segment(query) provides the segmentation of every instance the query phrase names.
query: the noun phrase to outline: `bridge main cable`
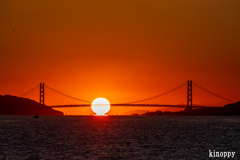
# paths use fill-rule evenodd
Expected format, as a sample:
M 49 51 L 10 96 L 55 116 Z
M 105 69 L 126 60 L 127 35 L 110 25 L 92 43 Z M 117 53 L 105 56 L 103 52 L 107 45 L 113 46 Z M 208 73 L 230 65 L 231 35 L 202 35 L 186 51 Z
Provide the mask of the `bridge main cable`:
M 205 88 L 199 85 L 194 82 L 193 81 L 193 85 L 202 90 L 212 95 L 227 101 L 232 102 L 236 102 L 234 101 L 229 99 L 221 96 L 208 90 Z
M 29 94 L 39 88 L 39 84 L 37 85 L 31 89 L 24 93 L 19 96 L 25 96 Z
M 155 96 L 148 98 L 136 101 L 134 101 L 126 103 L 126 104 L 131 103 L 137 103 L 149 100 L 157 98 L 165 95 L 175 91 L 181 88 L 186 85 L 187 85 L 187 82 L 184 82 L 184 83 L 170 90 Z
M 84 102 L 91 103 L 93 102 L 89 101 L 88 101 L 77 98 L 71 96 L 57 90 L 45 84 L 45 87 L 59 94 L 72 99 Z

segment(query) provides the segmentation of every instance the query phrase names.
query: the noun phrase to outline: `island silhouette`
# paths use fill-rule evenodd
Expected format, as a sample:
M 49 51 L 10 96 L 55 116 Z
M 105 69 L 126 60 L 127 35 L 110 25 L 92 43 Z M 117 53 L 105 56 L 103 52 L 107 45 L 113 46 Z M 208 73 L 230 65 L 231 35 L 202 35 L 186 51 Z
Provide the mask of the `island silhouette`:
M 33 100 L 32 100 L 25 98 L 9 95 L 0 95 L 0 115 L 40 115 L 64 115 L 63 112 L 55 110 L 50 107 L 47 106 L 39 103 Z
M 196 109 L 189 110 L 185 109 L 184 111 L 176 112 L 167 111 L 163 112 L 159 111 L 151 112 L 147 112 L 141 115 L 150 116 L 181 116 L 190 115 L 194 116 L 203 115 L 229 115 L 227 116 L 236 115 L 240 116 L 240 100 L 239 102 L 225 105 L 222 107 L 208 107 Z M 132 114 L 135 115 L 137 114 Z

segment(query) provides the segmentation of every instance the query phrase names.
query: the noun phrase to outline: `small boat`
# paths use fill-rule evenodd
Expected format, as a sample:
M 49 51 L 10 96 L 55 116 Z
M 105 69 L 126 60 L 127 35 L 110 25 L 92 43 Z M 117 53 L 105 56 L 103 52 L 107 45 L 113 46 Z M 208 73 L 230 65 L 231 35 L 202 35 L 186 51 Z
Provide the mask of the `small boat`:
M 39 118 L 38 114 L 33 117 L 35 118 Z

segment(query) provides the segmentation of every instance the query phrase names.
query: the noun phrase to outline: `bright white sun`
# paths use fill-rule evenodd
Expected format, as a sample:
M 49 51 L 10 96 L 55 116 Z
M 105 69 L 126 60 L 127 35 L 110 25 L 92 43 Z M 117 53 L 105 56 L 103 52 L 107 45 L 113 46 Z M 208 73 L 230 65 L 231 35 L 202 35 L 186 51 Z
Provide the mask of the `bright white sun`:
M 108 100 L 104 98 L 99 98 L 95 99 L 92 103 L 91 108 L 93 111 L 94 112 L 98 115 L 105 115 L 105 113 L 107 113 L 110 109 L 110 104 Z

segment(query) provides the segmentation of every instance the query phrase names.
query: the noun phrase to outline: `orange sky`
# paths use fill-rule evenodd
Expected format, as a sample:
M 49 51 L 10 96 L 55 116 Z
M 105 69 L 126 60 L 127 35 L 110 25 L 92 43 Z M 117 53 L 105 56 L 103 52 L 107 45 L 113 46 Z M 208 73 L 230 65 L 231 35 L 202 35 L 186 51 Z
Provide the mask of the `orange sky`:
M 58 90 L 77 98 L 92 101 L 96 98 L 101 97 L 107 98 L 112 103 L 122 103 L 147 98 L 159 94 L 175 87 L 187 81 L 191 80 L 216 93 L 235 101 L 239 101 L 240 89 L 240 29 L 240 0 L 227 1 L 223 0 L 203 0 L 199 1 L 187 0 L 153 0 L 149 1 L 137 0 L 105 0 L 101 1 L 97 0 L 65 1 L 59 0 L 44 1 L 40 0 L 33 1 L 29 0 L 13 0 L 9 1 L 3 0 L 0 4 L 0 71 L 1 75 L 0 84 L 0 95 L 10 94 L 18 96 L 42 82 Z M 230 102 L 219 99 L 193 87 L 193 104 L 221 106 Z M 143 103 L 177 104 L 186 104 L 186 87 L 169 95 L 149 101 Z M 63 97 L 46 89 L 45 101 L 47 105 L 68 104 L 77 104 L 81 102 Z M 63 111 L 69 114 L 91 114 L 91 109 L 72 108 Z M 119 108 L 110 110 L 111 114 L 122 113 L 137 109 L 135 108 Z M 39 101 L 39 90 L 25 97 Z M 137 108 L 141 110 L 149 110 L 149 108 Z

